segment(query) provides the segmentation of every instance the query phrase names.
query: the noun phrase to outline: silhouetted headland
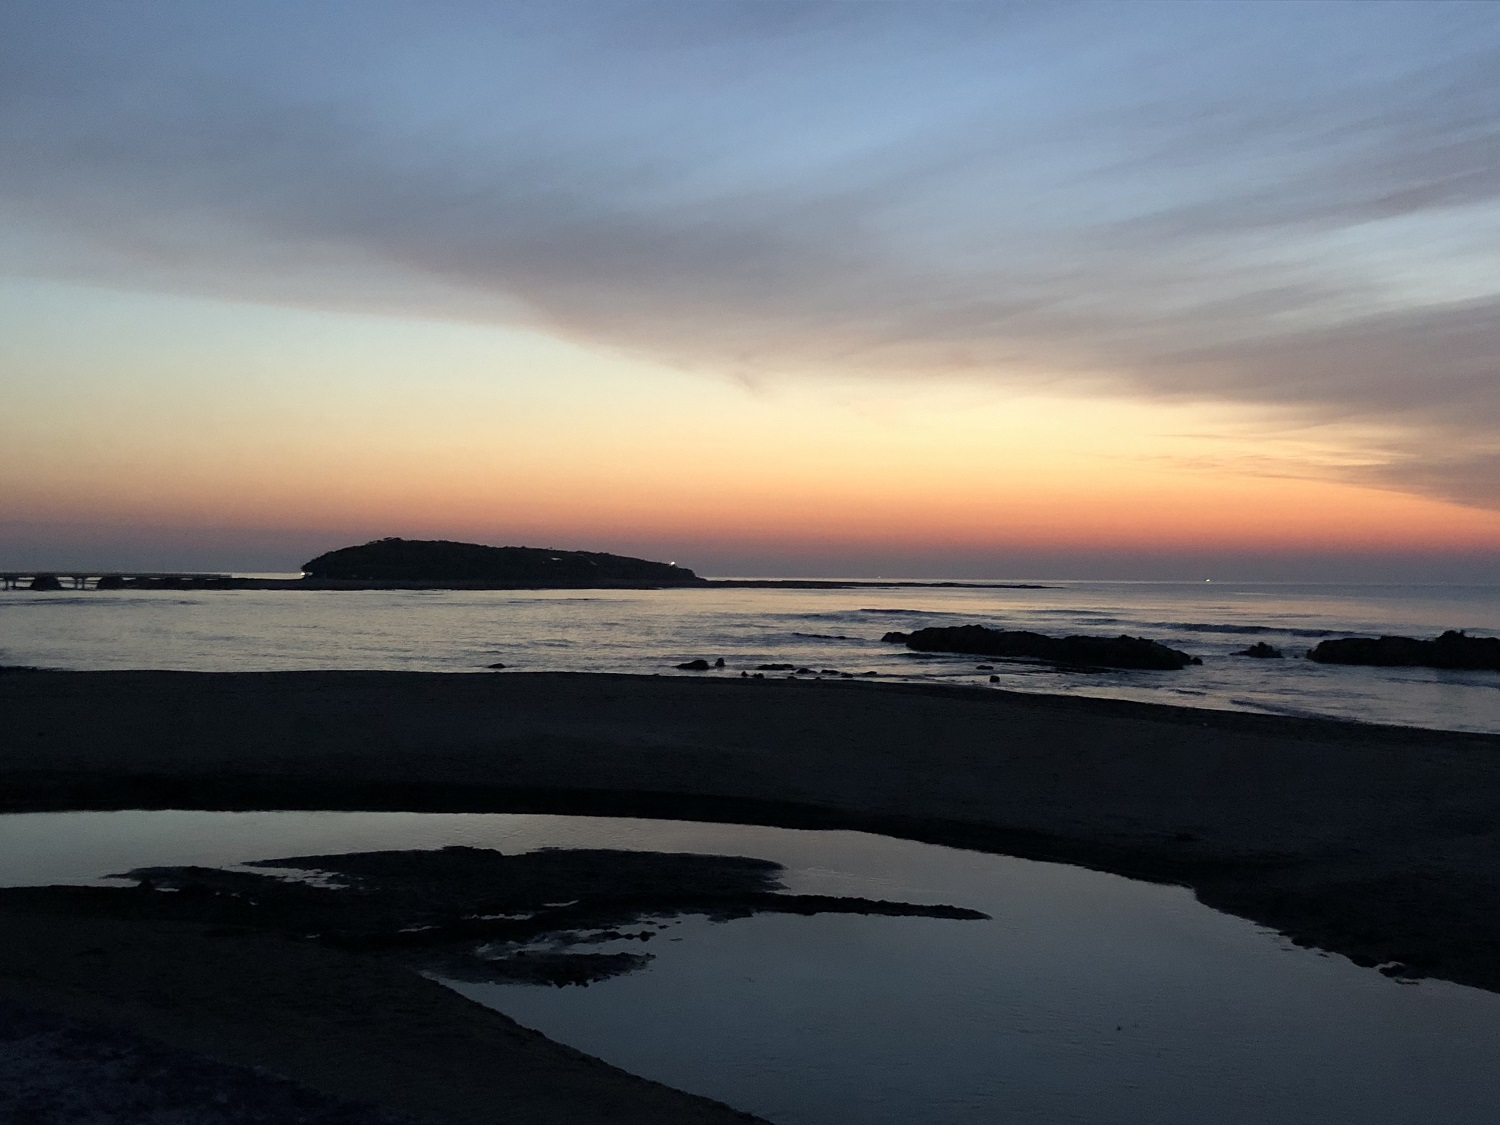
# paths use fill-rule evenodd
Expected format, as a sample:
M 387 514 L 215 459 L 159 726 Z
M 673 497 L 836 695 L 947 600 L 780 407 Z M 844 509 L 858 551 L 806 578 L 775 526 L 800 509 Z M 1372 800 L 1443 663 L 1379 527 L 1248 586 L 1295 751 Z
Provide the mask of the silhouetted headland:
M 411 540 L 389 537 L 328 551 L 302 564 L 301 578 L 255 578 L 218 574 L 32 570 L 0 573 L 0 584 L 6 589 L 25 589 L 46 592 L 68 589 L 129 590 L 396 590 L 554 589 L 755 588 L 831 589 L 911 587 L 1047 589 L 1038 584 L 901 580 L 779 579 L 706 579 L 678 564 L 599 552 L 513 546 L 500 547 L 444 540 Z
M 645 588 L 676 587 L 833 589 L 868 587 L 915 587 L 1046 588 L 1019 584 L 823 579 L 706 579 L 677 564 L 598 552 L 508 546 L 500 547 L 449 541 L 407 540 L 393 537 L 328 552 L 303 564 L 304 578 L 295 584 L 308 588 Z M 265 585 L 293 585 L 288 582 Z

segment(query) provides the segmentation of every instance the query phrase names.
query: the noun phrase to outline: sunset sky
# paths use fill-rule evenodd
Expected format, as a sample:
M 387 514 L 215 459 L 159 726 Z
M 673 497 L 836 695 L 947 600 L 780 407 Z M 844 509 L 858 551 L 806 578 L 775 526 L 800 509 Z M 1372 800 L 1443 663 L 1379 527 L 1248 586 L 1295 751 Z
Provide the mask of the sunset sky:
M 0 565 L 290 569 L 318 551 L 386 534 L 606 550 L 674 560 L 708 574 L 1495 580 L 1500 574 L 1500 4 L 1458 4 L 569 2 L 527 3 L 162 3 L 7 0 L 0 15 Z

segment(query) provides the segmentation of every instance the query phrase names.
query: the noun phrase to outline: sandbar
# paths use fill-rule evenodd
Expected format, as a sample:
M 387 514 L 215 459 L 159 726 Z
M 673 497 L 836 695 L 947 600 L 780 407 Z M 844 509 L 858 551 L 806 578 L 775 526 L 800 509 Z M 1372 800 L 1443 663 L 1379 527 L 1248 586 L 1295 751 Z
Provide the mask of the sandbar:
M 1191 887 L 1201 900 L 1392 976 L 1432 976 L 1500 991 L 1500 737 L 981 689 L 868 682 L 554 673 L 444 674 L 379 672 L 198 673 L 174 672 L 8 672 L 0 675 L 0 811 L 151 808 L 308 809 L 598 813 L 860 830 L 1094 868 Z M 143 1018 L 130 1004 L 64 981 L 40 937 L 0 969 L 0 995 L 171 1039 L 187 1012 Z M 590 1061 L 593 1087 L 619 1112 L 588 1120 L 744 1120 L 702 1098 L 662 1105 L 674 1093 Z M 345 1084 L 332 1089 L 323 1071 L 278 1056 L 260 1064 L 333 1094 L 411 1112 L 423 1106 L 391 1101 L 370 1058 L 339 1063 Z M 430 999 L 434 1022 L 496 1036 L 511 1022 L 449 994 Z M 389 967 L 348 968 L 346 986 L 380 1000 Z M 283 943 L 256 955 L 262 966 L 336 954 Z M 161 938 L 179 951 L 211 944 L 190 933 Z M 537 1037 L 535 1073 L 549 1073 L 544 1050 L 573 1053 Z M 531 1113 L 506 1120 L 548 1120 L 549 1095 L 538 1094 Z M 480 1120 L 432 1103 L 434 1120 Z M 32 909 L 25 925 L 43 934 L 49 911 Z M 90 919 L 87 927 L 130 926 L 130 920 Z M 219 1055 L 253 1063 L 251 1049 Z M 444 990 L 411 975 L 410 988 Z M 277 942 L 264 934 L 234 941 Z

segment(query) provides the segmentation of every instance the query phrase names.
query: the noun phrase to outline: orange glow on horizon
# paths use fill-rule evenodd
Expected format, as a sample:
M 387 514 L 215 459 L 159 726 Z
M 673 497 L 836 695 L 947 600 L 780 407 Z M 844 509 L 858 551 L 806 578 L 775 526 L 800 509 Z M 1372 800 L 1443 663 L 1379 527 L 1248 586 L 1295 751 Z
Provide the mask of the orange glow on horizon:
M 94 488 L 87 503 L 62 488 L 33 494 L 11 508 L 14 518 L 42 520 L 64 513 L 81 522 L 113 523 L 126 511 L 138 523 L 162 526 L 237 526 L 271 528 L 382 527 L 389 533 L 586 548 L 603 540 L 635 539 L 757 548 L 880 545 L 934 553 L 979 549 L 1068 551 L 1345 550 L 1446 552 L 1500 549 L 1500 514 L 1404 494 L 1327 481 L 1275 478 L 1121 473 L 1096 482 L 1008 483 L 1003 474 L 936 487 L 923 480 L 900 481 L 664 478 L 622 471 L 615 480 L 565 479 L 512 488 L 504 476 L 468 480 L 394 473 L 384 479 L 310 478 L 243 481 L 121 481 L 112 489 Z
M 767 555 L 783 549 L 889 549 L 937 558 L 948 552 L 1372 551 L 1434 554 L 1500 550 L 1500 513 L 1355 483 L 1391 435 L 1307 424 L 1276 427 L 1238 407 L 1020 393 L 987 384 L 802 378 L 753 385 L 662 367 L 527 332 L 120 296 L 90 334 L 32 324 L 41 376 L 14 387 L 0 421 L 0 468 L 7 521 L 191 528 L 328 529 L 331 547 L 352 527 L 387 534 L 582 548 L 625 542 L 675 543 L 686 564 L 695 545 Z M 152 325 L 151 348 L 124 346 Z M 170 335 L 178 321 L 193 325 L 196 335 Z

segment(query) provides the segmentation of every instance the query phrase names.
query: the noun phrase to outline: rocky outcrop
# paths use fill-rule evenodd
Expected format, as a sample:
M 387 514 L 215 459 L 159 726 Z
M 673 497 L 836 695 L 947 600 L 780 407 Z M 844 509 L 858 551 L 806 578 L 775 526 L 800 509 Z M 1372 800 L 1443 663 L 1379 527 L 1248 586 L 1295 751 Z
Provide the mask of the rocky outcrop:
M 1284 655 L 1281 650 L 1265 642 L 1258 642 L 1245 649 L 1237 651 L 1231 655 L 1263 659 L 1283 659 Z
M 302 569 L 308 580 L 338 582 L 482 585 L 546 588 L 586 588 L 630 585 L 680 586 L 705 584 L 693 571 L 673 564 L 605 553 L 517 547 L 498 547 L 441 540 L 429 541 L 388 538 L 325 553 L 303 564 Z
M 1071 666 L 1155 670 L 1175 670 L 1191 664 L 1202 663 L 1199 659 L 1151 640 L 1123 635 L 1116 637 L 1069 636 L 1058 638 L 1027 631 L 1001 631 L 977 625 L 919 629 L 909 634 L 887 633 L 883 640 L 903 644 L 916 651 L 961 653 L 1001 658 L 1024 658 Z
M 1458 670 L 1500 670 L 1500 637 L 1469 637 L 1466 632 L 1449 630 L 1434 640 L 1424 640 L 1401 636 L 1384 636 L 1377 638 L 1340 638 L 1321 642 L 1308 653 L 1308 659 L 1321 663 L 1394 667 L 1411 666 Z

